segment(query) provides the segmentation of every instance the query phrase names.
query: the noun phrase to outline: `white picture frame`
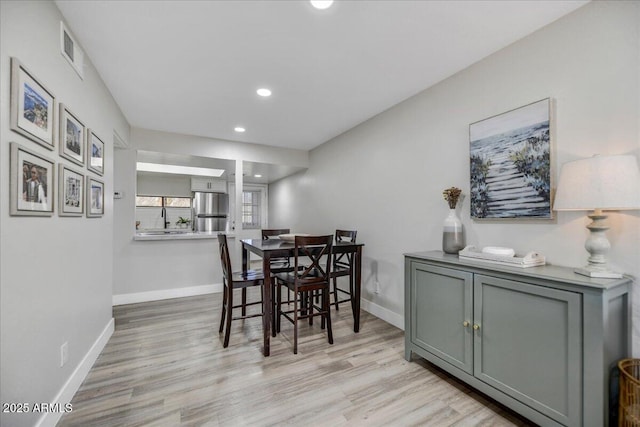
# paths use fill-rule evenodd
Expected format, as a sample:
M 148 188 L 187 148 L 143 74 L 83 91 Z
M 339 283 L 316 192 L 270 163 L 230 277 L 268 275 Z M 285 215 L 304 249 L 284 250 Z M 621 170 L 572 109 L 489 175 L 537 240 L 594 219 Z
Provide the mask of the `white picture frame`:
M 86 181 L 86 217 L 102 217 L 104 214 L 104 182 L 96 179 L 90 176 L 87 176 Z
M 84 125 L 68 108 L 65 104 L 60 103 L 60 137 L 59 150 L 60 156 L 65 158 L 81 166 L 85 164 L 85 151 L 86 129 Z
M 10 148 L 10 216 L 52 216 L 54 211 L 55 173 L 55 162 L 27 149 L 19 144 L 12 142 Z
M 84 189 L 85 181 L 85 176 L 63 164 L 59 164 L 59 201 L 58 216 L 81 216 L 84 214 L 85 202 L 85 193 Z
M 87 169 L 99 175 L 104 175 L 104 150 L 105 146 L 103 141 L 89 128 L 87 131 Z
M 17 58 L 11 57 L 11 77 L 10 128 L 14 131 L 47 148 L 52 151 L 55 146 L 56 115 L 55 98 L 52 92 L 36 79 Z

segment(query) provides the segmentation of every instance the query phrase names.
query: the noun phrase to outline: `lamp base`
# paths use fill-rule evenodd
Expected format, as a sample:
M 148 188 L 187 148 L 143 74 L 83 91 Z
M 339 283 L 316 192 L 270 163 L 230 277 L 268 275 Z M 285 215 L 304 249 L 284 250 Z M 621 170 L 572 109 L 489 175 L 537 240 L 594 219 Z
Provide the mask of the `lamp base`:
M 608 270 L 601 270 L 590 268 L 590 266 L 585 266 L 587 267 L 575 269 L 574 272 L 578 274 L 593 278 L 621 278 L 624 276 L 620 273 L 615 272 Z

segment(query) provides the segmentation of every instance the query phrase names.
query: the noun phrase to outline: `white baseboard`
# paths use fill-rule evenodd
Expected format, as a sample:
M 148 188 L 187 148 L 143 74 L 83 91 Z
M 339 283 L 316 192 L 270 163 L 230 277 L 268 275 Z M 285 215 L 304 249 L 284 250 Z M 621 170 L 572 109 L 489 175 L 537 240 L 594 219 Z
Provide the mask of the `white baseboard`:
M 66 382 L 58 394 L 51 403 L 60 405 L 63 409 L 66 404 L 70 403 L 102 351 L 113 333 L 115 326 L 114 320 L 112 317 L 97 339 Z M 54 427 L 62 417 L 63 412 L 51 412 L 43 414 L 36 424 L 36 427 Z
M 361 298 L 361 309 L 366 311 L 400 329 L 404 330 L 404 316 L 391 311 L 370 301 Z
M 222 292 L 223 288 L 222 282 L 218 284 L 206 285 L 171 289 L 136 293 L 113 295 L 113 306 L 137 303 L 160 300 L 184 297 L 200 295 L 212 293 Z

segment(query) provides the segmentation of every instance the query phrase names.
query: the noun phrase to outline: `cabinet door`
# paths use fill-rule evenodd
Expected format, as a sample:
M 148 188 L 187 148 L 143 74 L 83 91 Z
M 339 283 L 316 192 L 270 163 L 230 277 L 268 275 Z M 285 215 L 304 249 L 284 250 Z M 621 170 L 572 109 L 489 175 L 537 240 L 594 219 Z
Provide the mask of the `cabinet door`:
M 191 190 L 194 191 L 212 192 L 223 193 L 227 193 L 226 181 L 219 179 L 196 177 L 191 177 Z
M 208 191 L 208 181 L 207 179 L 192 177 L 191 180 L 191 190 L 194 191 Z
M 413 343 L 432 353 L 460 369 L 471 374 L 473 369 L 471 324 L 472 316 L 472 274 L 458 270 L 443 268 L 417 262 L 413 262 L 412 266 L 411 301 L 411 339 Z M 467 326 L 463 325 L 468 322 Z
M 582 363 L 581 298 L 580 294 L 480 275 L 474 275 L 474 327 L 478 328 L 474 333 L 474 376 L 565 425 L 581 425 L 581 383 Z

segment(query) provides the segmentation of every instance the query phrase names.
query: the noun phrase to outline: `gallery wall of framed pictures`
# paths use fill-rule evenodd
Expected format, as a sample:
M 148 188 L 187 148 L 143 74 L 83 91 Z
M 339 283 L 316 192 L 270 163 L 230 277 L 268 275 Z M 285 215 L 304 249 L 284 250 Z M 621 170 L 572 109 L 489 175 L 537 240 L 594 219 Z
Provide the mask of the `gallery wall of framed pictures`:
M 62 217 L 77 217 L 98 218 L 104 216 L 104 182 L 97 178 L 105 175 L 105 145 L 96 132 L 85 124 L 70 106 L 57 100 L 53 93 L 17 58 L 11 57 L 10 126 L 11 130 L 54 153 L 58 145 L 58 158 L 43 156 L 27 144 L 10 142 L 10 216 L 53 216 L 56 200 L 58 215 Z

